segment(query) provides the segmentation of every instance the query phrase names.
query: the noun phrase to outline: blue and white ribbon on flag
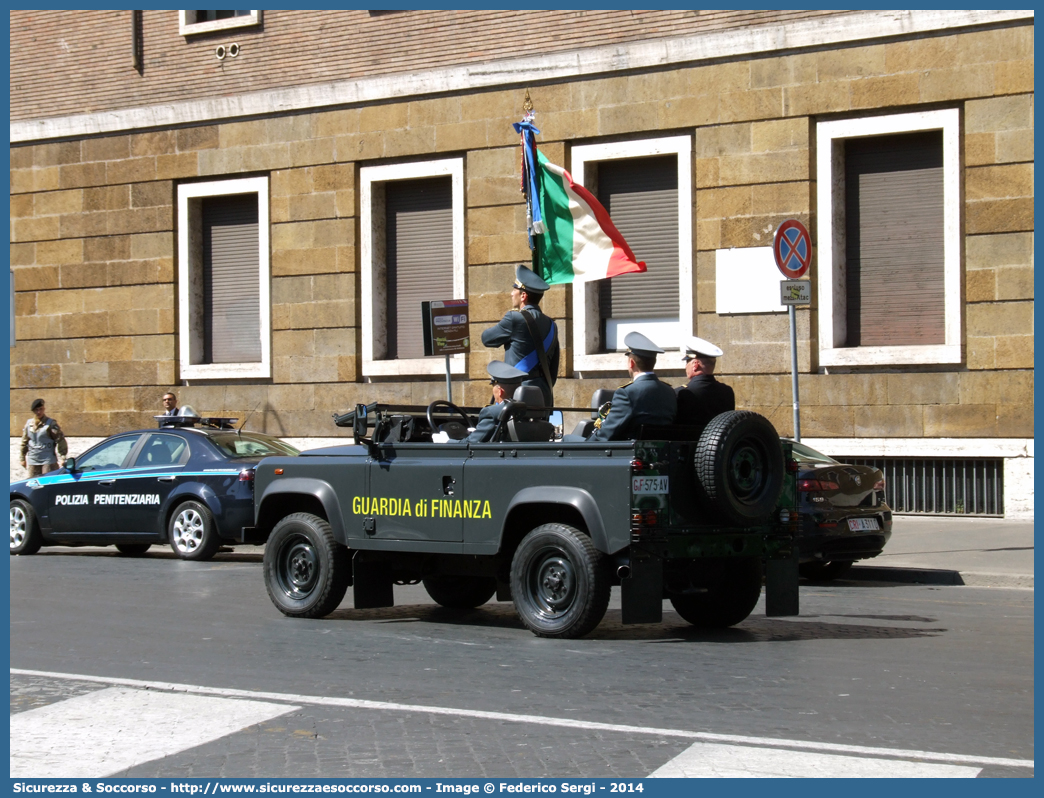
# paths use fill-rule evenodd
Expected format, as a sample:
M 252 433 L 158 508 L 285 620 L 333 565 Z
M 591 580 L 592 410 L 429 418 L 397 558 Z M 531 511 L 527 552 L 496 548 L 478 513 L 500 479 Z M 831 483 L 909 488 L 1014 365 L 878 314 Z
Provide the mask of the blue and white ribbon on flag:
M 513 123 L 513 127 L 522 137 L 522 189 L 527 201 L 527 222 L 530 248 L 534 249 L 533 235 L 545 233 L 545 228 L 539 202 L 539 194 L 537 186 L 537 165 L 535 141 L 535 135 L 541 133 L 533 124 L 533 115 L 528 113 L 521 122 Z

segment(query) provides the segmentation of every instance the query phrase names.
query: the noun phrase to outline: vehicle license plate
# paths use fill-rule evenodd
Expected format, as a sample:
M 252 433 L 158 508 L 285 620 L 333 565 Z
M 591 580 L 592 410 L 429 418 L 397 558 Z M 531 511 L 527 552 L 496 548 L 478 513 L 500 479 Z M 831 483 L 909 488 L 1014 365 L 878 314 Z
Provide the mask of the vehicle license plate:
M 854 518 L 852 519 L 848 519 L 848 525 L 851 531 L 875 531 L 880 529 L 877 518 Z
M 665 475 L 661 476 L 643 477 L 632 477 L 632 494 L 667 494 L 669 491 L 669 477 Z

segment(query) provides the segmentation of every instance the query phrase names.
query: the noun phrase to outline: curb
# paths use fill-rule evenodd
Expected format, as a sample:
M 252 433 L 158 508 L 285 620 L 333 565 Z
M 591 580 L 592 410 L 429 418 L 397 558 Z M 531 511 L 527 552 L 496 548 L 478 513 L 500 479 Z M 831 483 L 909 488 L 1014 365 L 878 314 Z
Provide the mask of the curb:
M 839 580 L 860 581 L 889 582 L 903 584 L 923 584 L 1034 589 L 1034 576 L 1030 574 L 1003 574 L 976 572 L 965 572 L 953 570 L 872 566 L 855 566 Z

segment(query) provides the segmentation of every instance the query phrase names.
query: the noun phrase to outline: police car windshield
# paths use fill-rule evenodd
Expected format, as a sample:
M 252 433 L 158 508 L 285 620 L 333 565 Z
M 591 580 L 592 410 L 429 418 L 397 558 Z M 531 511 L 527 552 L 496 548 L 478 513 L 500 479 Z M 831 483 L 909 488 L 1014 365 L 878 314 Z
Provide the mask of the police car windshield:
M 299 455 L 299 450 L 281 441 L 270 437 L 246 433 L 240 434 L 230 433 L 210 433 L 209 438 L 226 456 L 234 458 L 243 457 L 261 457 L 275 455 Z

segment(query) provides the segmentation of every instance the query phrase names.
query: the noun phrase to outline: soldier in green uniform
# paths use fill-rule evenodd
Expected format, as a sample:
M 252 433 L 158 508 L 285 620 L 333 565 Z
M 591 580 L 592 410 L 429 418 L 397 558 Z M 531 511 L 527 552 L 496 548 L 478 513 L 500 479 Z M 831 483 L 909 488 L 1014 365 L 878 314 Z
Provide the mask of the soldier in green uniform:
M 66 439 L 57 422 L 46 415 L 46 407 L 43 399 L 37 398 L 31 405 L 34 416 L 27 421 L 23 429 L 21 444 L 21 465 L 27 469 L 29 478 L 37 477 L 56 469 L 64 463 L 68 450 Z

